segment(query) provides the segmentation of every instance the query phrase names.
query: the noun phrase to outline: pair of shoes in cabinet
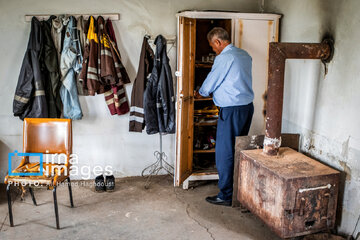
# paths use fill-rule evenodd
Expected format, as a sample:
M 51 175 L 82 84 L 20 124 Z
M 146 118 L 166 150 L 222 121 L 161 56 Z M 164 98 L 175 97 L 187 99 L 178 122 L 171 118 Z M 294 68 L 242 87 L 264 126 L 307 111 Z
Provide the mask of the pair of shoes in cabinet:
M 115 178 L 113 175 L 109 176 L 106 176 L 105 180 L 103 175 L 102 175 L 95 177 L 95 191 L 98 192 L 102 192 L 106 191 L 110 192 L 114 191 L 115 185 Z

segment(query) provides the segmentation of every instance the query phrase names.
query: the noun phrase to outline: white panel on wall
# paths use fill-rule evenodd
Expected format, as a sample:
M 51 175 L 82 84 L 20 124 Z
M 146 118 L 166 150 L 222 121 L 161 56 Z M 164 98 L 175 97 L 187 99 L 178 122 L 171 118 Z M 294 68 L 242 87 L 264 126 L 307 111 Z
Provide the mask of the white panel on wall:
M 252 123 L 249 134 L 251 135 L 256 134 L 264 134 L 265 128 L 265 118 L 264 113 L 265 109 L 265 93 L 267 89 L 268 63 L 268 43 L 275 40 L 275 21 L 259 20 L 235 20 L 235 28 L 240 29 L 240 36 L 235 36 L 235 40 L 234 42 L 236 46 L 245 50 L 251 55 L 253 61 L 252 68 L 253 81 L 254 99 L 254 113 Z

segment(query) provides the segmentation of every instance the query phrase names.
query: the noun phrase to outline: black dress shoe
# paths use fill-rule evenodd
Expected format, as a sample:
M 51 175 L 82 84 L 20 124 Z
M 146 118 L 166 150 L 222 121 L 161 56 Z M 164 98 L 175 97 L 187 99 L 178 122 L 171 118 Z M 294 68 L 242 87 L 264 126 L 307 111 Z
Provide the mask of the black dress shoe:
M 105 181 L 105 183 L 106 191 L 110 192 L 114 191 L 115 185 L 115 178 L 112 174 L 111 176 L 106 176 Z
M 213 197 L 208 197 L 207 196 L 206 201 L 212 204 L 219 205 L 227 206 L 231 206 L 232 202 L 231 200 L 227 201 L 223 200 L 216 196 L 211 196 Z
M 105 191 L 105 184 L 103 175 L 99 175 L 101 176 L 97 176 L 95 179 L 95 191 L 97 192 L 101 192 Z

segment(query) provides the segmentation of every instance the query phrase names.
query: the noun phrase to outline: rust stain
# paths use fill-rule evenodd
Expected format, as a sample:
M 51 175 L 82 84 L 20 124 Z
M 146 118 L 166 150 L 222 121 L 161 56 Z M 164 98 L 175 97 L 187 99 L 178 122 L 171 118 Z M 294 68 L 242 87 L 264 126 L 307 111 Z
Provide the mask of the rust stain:
M 343 170 L 346 174 L 346 180 L 351 180 L 351 170 L 350 168 L 347 164 L 347 163 L 343 161 L 339 161 L 339 163 L 343 169 Z
M 272 36 L 274 21 L 270 20 L 272 21 L 268 21 L 268 43 L 270 43 L 272 39 Z M 267 91 L 266 89 L 262 97 L 264 102 L 263 109 L 262 114 L 263 112 L 264 122 L 266 121 L 266 114 L 267 96 Z M 266 59 L 266 70 L 268 73 L 269 63 L 269 54 L 267 54 Z M 269 88 L 268 87 L 268 76 L 266 76 L 266 82 L 265 89 Z M 269 52 L 269 44 L 267 44 L 267 52 Z M 278 36 L 277 37 L 278 32 L 276 32 L 275 36 L 276 40 Z M 265 123 L 264 125 L 265 128 Z
M 273 26 L 273 21 L 268 21 L 268 42 L 271 42 L 272 39 L 271 38 Z
M 264 102 L 263 111 L 262 111 L 264 118 L 264 123 L 266 120 L 266 112 L 267 94 L 267 90 L 265 90 L 265 91 L 262 97 L 263 97 Z M 275 22 L 271 21 L 268 21 L 268 43 L 272 42 L 271 41 L 271 36 L 273 24 Z M 269 54 L 267 54 L 266 57 L 266 70 L 268 73 L 269 69 Z M 268 76 L 266 76 L 265 84 L 265 89 L 269 88 L 268 87 Z M 267 44 L 267 52 L 269 52 L 269 44 Z M 276 34 L 275 37 L 277 37 Z M 264 126 L 265 128 L 265 123 Z
M 243 29 L 243 21 L 241 20 L 239 20 L 239 34 L 238 43 L 238 47 L 241 48 L 242 43 Z
M 266 112 L 267 98 L 267 92 L 266 89 L 262 96 L 264 102 L 263 109 L 263 115 L 265 121 L 266 118 Z
M 276 27 L 275 31 L 276 29 L 275 38 L 275 42 L 278 42 L 279 40 L 279 21 L 276 21 Z

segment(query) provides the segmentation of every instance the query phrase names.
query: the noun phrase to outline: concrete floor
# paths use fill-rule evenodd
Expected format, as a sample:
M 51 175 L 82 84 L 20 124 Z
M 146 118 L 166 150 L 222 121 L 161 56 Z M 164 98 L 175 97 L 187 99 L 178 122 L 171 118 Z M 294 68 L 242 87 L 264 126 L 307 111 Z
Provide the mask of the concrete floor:
M 56 230 L 53 204 L 52 199 L 52 192 L 45 189 L 36 189 L 35 194 L 38 206 L 33 206 L 31 196 L 27 193 L 23 202 L 17 197 L 13 204 L 14 226 L 12 229 L 9 225 L 7 203 L 4 192 L 1 193 L 0 206 L 0 240 L 12 239 L 135 239 L 217 239 L 278 239 L 260 220 L 250 213 L 243 212 L 239 209 L 208 204 L 205 200 L 206 196 L 217 194 L 216 182 L 205 182 L 198 184 L 195 188 L 187 190 L 173 187 L 172 179 L 167 176 L 160 176 L 154 179 L 149 190 L 144 189 L 144 178 L 117 179 L 115 192 L 95 193 L 92 186 L 73 186 L 73 192 L 75 208 L 70 208 L 67 187 L 63 186 L 58 188 L 58 196 L 60 223 L 61 230 Z

